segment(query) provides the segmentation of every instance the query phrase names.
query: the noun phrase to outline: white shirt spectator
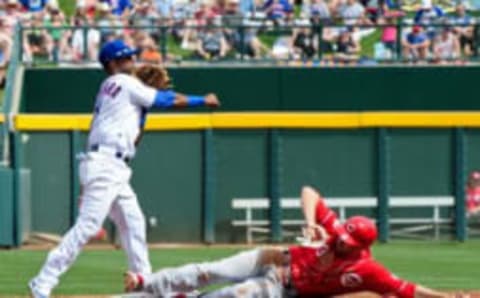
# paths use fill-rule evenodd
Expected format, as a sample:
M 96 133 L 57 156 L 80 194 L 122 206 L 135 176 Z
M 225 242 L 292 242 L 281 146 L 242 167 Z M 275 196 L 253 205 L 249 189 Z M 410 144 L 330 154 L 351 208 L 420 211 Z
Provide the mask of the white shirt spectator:
M 453 59 L 459 57 L 459 43 L 457 38 L 452 32 L 448 31 L 449 32 L 443 32 L 435 39 L 434 48 L 434 52 L 437 58 L 442 59 Z
M 84 30 L 80 29 L 76 29 L 73 33 L 72 38 L 72 47 L 74 51 L 74 55 L 75 55 L 74 59 L 82 60 L 85 53 L 85 48 L 88 54 L 87 57 L 88 59 L 92 60 L 96 59 L 96 56 L 100 42 L 100 32 L 95 29 L 88 29 L 86 35 L 87 43 L 85 46 L 85 34 Z

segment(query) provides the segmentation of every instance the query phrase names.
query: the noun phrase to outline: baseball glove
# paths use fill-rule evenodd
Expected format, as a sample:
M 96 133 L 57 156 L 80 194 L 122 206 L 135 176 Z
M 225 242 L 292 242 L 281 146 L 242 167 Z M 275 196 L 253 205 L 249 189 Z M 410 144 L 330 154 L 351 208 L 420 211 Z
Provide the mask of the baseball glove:
M 160 66 L 156 65 L 152 65 L 146 64 L 148 65 L 143 65 L 138 67 L 135 71 L 134 75 L 145 84 L 156 89 L 171 89 L 171 80 L 168 73 L 166 69 Z

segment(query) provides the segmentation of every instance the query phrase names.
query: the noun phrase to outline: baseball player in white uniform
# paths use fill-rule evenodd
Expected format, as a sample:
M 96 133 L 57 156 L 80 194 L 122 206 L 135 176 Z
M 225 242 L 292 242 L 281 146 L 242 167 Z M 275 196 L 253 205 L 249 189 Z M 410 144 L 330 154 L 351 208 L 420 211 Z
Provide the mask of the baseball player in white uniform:
M 120 235 L 122 245 L 127 254 L 129 270 L 143 274 L 151 273 L 146 237 L 145 219 L 137 200 L 135 193 L 130 185 L 131 170 L 128 163 L 134 157 L 136 148 L 135 143 L 142 130 L 148 109 L 153 108 L 193 107 L 200 106 L 219 107 L 219 101 L 213 93 L 203 96 L 191 96 L 177 93 L 172 90 L 156 90 L 144 84 L 132 75 L 134 68 L 134 56 L 139 52 L 127 46 L 123 41 L 116 40 L 103 45 L 98 58 L 109 76 L 104 80 L 97 95 L 93 119 L 91 124 L 87 150 L 80 163 L 79 174 L 82 187 L 82 202 L 75 225 L 67 232 L 58 246 L 51 251 L 39 273 L 29 283 L 31 293 L 34 298 L 48 298 L 53 288 L 58 284 L 60 276 L 69 269 L 85 244 L 100 228 L 108 215 L 116 225 Z

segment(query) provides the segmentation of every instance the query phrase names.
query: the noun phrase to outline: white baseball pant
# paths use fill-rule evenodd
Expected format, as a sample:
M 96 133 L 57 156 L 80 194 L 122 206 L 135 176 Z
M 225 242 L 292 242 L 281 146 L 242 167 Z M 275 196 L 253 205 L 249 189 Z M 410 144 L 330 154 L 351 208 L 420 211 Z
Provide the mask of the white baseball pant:
M 171 293 L 175 293 L 182 292 L 187 293 L 214 284 L 234 283 L 234 284 L 212 292 L 207 293 L 201 296 L 206 298 L 253 297 L 251 298 L 261 297 L 282 298 L 285 294 L 283 284 L 277 273 L 276 267 L 272 264 L 261 264 L 262 249 L 255 249 L 238 254 L 218 261 L 203 263 L 186 265 L 178 268 L 170 268 L 164 269 L 150 275 L 144 276 L 144 290 L 152 294 L 156 297 L 169 297 Z
M 146 239 L 146 231 L 145 220 L 134 192 L 130 185 L 131 170 L 124 161 L 113 156 L 99 152 L 88 152 L 82 159 L 79 166 L 80 178 L 83 190 L 82 197 L 82 203 L 79 210 L 79 214 L 75 224 L 64 236 L 60 244 L 50 252 L 45 263 L 37 276 L 32 280 L 38 291 L 44 295 L 49 296 L 51 291 L 59 283 L 59 278 L 73 263 L 83 247 L 98 231 L 102 226 L 107 215 L 114 221 L 120 236 L 121 243 L 127 254 L 129 270 L 137 273 L 146 274 L 151 273 L 151 266 L 149 260 Z

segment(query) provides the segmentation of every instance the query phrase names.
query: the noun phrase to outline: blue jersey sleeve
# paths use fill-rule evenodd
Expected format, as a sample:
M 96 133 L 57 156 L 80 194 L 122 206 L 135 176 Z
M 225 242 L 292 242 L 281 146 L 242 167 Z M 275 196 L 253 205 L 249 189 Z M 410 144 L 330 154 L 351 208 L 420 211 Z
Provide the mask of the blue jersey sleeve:
M 155 108 L 169 108 L 173 106 L 176 95 L 176 93 L 172 90 L 158 90 L 156 94 L 152 107 Z

